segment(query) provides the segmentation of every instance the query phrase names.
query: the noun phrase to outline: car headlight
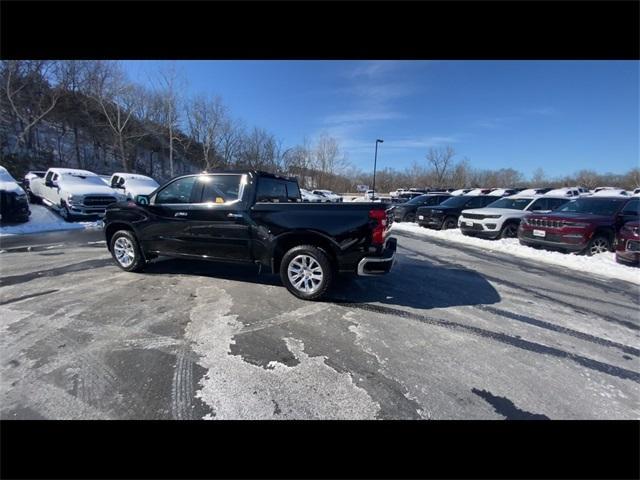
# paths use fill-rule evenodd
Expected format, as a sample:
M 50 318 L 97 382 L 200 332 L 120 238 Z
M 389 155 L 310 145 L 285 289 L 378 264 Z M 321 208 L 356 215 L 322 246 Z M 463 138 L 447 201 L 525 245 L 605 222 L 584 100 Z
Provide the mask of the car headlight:
M 485 218 L 496 219 L 501 218 L 502 215 L 486 215 Z
M 68 194 L 67 197 L 67 202 L 70 203 L 78 203 L 81 199 L 81 197 L 72 194 Z

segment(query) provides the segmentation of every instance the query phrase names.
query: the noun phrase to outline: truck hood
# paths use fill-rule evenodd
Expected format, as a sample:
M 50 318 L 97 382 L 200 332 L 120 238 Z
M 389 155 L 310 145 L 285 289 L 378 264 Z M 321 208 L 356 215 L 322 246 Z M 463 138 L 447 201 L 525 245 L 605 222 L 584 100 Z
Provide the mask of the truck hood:
M 66 193 L 77 195 L 103 195 L 118 196 L 123 194 L 120 193 L 105 184 L 106 185 L 99 185 L 93 184 L 89 185 L 85 185 L 78 183 L 65 183 L 60 186 L 61 190 Z
M 492 215 L 513 216 L 521 217 L 531 212 L 516 209 L 496 208 L 480 208 L 478 209 L 473 209 L 463 210 L 461 214 L 470 213 L 484 215 Z

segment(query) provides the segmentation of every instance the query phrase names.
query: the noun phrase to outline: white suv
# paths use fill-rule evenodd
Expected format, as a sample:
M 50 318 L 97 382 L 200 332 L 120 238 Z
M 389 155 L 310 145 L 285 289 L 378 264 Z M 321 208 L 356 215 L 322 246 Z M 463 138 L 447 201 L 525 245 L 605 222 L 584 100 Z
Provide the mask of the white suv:
M 483 208 L 466 210 L 462 211 L 458 221 L 458 225 L 464 235 L 477 236 L 494 239 L 499 238 L 517 238 L 517 230 L 522 218 L 533 211 L 542 212 L 551 212 L 570 200 L 570 198 L 543 196 L 523 196 L 515 195 L 508 197 L 502 198 L 490 204 Z

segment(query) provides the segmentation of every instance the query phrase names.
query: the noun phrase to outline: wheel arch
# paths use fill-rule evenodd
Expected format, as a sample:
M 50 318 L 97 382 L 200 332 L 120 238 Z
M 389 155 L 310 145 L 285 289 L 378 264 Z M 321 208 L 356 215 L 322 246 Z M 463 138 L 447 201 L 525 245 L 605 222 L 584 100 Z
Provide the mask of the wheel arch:
M 107 245 L 108 250 L 111 251 L 111 240 L 113 236 L 117 231 L 124 230 L 131 231 L 137 238 L 137 234 L 133 226 L 125 222 L 117 221 L 118 222 L 109 223 L 105 228 L 105 238 Z
M 334 265 L 337 266 L 337 260 L 339 248 L 333 239 L 319 232 L 311 231 L 296 231 L 284 234 L 276 239 L 273 246 L 271 263 L 273 273 L 279 272 L 281 262 L 285 253 L 292 248 L 299 245 L 311 245 L 322 249 L 329 257 Z

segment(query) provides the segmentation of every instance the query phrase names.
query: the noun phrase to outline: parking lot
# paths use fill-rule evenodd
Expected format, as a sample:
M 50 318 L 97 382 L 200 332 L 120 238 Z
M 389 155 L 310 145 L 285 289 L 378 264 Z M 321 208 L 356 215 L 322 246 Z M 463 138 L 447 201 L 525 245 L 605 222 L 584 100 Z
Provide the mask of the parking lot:
M 453 245 L 396 231 L 399 259 L 390 274 L 381 278 L 341 278 L 325 302 L 303 302 L 289 294 L 275 275 L 258 275 L 256 268 L 172 259 L 157 259 L 141 274 L 123 272 L 114 265 L 98 231 L 68 232 L 40 236 L 2 238 L 0 255 L 1 377 L 1 418 L 108 419 L 504 419 L 636 419 L 640 414 L 639 285 L 619 280 L 608 280 L 465 245 Z

